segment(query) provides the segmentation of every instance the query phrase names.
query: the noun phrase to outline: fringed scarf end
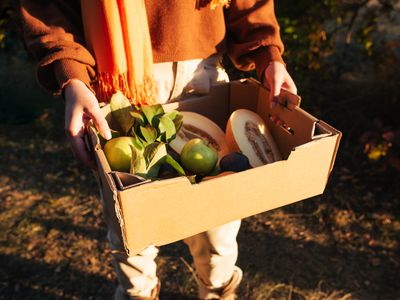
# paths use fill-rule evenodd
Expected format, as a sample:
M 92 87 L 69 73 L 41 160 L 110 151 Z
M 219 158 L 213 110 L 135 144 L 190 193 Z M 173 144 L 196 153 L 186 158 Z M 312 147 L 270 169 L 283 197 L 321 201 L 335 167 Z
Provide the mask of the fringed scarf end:
M 114 94 L 118 91 L 121 91 L 133 105 L 152 105 L 157 104 L 155 93 L 155 89 L 153 77 L 150 75 L 146 75 L 143 79 L 143 84 L 139 85 L 136 85 L 131 89 L 128 82 L 128 78 L 127 73 L 117 74 L 117 75 L 106 73 L 99 73 L 95 86 L 96 94 L 100 102 L 109 103 L 112 96 Z

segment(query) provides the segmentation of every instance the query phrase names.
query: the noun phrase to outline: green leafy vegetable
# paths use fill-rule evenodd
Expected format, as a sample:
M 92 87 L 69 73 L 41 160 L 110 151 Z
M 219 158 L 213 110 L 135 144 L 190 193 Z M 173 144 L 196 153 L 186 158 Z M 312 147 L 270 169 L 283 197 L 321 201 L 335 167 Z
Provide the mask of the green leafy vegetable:
M 150 125 L 146 125 L 146 127 L 140 127 L 140 130 L 143 136 L 147 143 L 152 143 L 156 140 L 157 136 L 157 130 L 153 127 Z
M 149 124 L 152 124 L 153 118 L 156 116 L 164 114 L 164 111 L 161 105 L 157 104 L 158 105 L 147 106 L 145 105 L 141 107 L 141 109 L 145 116 Z
M 131 111 L 130 114 L 135 120 L 135 124 L 136 123 L 141 126 L 144 126 L 146 123 L 146 121 L 144 117 L 140 112 L 136 111 Z
M 178 162 L 169 155 L 166 150 L 166 145 L 176 137 L 177 131 L 181 128 L 183 118 L 178 111 L 173 110 L 165 113 L 163 107 L 159 104 L 151 106 L 132 106 L 128 99 L 120 92 L 118 92 L 112 96 L 110 104 L 111 112 L 113 118 L 122 130 L 122 134 L 133 137 L 133 142 L 134 146 L 131 146 L 132 155 L 130 173 L 151 179 L 157 178 L 162 164 L 169 164 L 179 175 L 184 176 L 185 172 Z
M 134 109 L 128 99 L 119 91 L 111 97 L 110 104 L 111 113 L 113 118 L 118 124 L 125 135 L 129 132 L 134 123 L 135 119 L 131 114 Z
M 173 139 L 176 135 L 176 130 L 174 122 L 173 122 L 168 116 L 164 115 L 160 118 L 160 121 L 158 127 L 160 135 L 160 141 L 167 143 Z
M 149 144 L 145 149 L 143 155 L 145 159 L 146 163 L 147 168 L 148 167 L 155 164 L 154 160 L 156 160 L 160 159 L 164 156 L 166 155 L 166 149 L 165 144 L 154 142 L 156 143 Z

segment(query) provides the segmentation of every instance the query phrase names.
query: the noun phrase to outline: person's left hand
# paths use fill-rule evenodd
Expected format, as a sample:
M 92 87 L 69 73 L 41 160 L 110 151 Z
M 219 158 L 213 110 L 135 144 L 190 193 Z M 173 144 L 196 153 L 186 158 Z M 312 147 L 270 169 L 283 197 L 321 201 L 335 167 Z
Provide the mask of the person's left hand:
M 275 61 L 270 63 L 264 72 L 263 80 L 263 84 L 269 87 L 270 91 L 269 100 L 271 108 L 275 106 L 278 100 L 278 97 L 280 93 L 281 87 L 285 89 L 294 94 L 297 94 L 297 89 L 295 84 L 293 80 L 282 63 Z

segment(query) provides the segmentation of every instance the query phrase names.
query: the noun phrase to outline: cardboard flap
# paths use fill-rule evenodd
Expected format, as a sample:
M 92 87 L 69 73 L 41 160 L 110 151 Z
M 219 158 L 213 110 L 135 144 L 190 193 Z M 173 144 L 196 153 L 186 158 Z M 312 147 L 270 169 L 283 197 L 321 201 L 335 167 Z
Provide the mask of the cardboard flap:
M 282 89 L 277 105 L 271 109 L 270 105 L 265 105 L 269 100 L 269 89 L 253 79 L 246 79 L 241 81 L 231 82 L 230 112 L 232 112 L 237 109 L 242 108 L 248 109 L 257 112 L 263 118 L 276 142 L 281 153 L 284 158 L 288 157 L 292 149 L 299 145 L 306 143 L 312 140 L 318 120 L 314 117 L 303 110 L 298 106 L 301 101 L 300 97 Z
M 280 94 L 278 98 L 278 105 L 286 108 L 291 109 L 296 106 L 300 106 L 301 101 L 301 97 L 298 95 L 294 94 L 283 88 L 281 88 Z M 253 78 L 246 78 L 238 81 L 233 82 L 230 84 L 245 84 L 249 83 L 260 89 L 268 91 L 267 92 L 268 95 L 270 91 L 268 87 L 262 84 L 257 80 Z
M 259 85 L 255 80 L 249 79 L 243 79 L 243 80 L 232 82 L 230 84 L 230 90 L 229 109 L 230 113 L 238 109 L 249 109 L 247 110 L 257 111 L 259 90 Z
M 317 119 L 300 108 L 296 104 L 300 103 L 300 97 L 286 92 L 284 103 L 277 104 L 271 109 L 270 105 L 265 105 L 265 102 L 268 102 L 269 90 L 265 88 L 260 88 L 259 91 L 257 112 L 265 121 L 273 136 L 284 159 L 287 158 L 293 148 L 297 146 L 311 141 L 314 132 Z

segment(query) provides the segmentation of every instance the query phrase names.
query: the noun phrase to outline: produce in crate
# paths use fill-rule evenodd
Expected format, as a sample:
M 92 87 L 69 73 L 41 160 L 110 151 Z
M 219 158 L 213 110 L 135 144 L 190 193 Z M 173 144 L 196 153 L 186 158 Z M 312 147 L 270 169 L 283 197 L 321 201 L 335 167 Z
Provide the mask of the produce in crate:
M 220 161 L 219 166 L 222 172 L 228 171 L 239 172 L 247 170 L 251 168 L 248 157 L 243 154 L 239 152 L 233 152 L 223 157 Z
M 279 150 L 264 121 L 258 114 L 246 109 L 240 109 L 233 112 L 230 117 L 226 129 L 226 141 L 230 149 L 234 151 L 239 151 L 249 158 L 250 164 L 252 167 L 256 167 L 277 161 L 282 159 Z
M 122 93 L 118 92 L 111 97 L 110 104 L 111 113 L 114 123 L 115 128 L 123 137 L 115 138 L 105 142 L 104 149 L 108 161 L 112 170 L 129 172 L 145 178 L 153 179 L 158 177 L 161 166 L 167 164 L 173 168 L 180 175 L 185 175 L 185 172 L 178 162 L 168 153 L 166 147 L 169 142 L 175 138 L 177 133 L 182 125 L 182 116 L 176 111 L 164 112 L 163 107 L 159 105 L 145 106 L 133 106 Z M 128 146 L 131 149 L 129 154 L 127 150 Z M 129 167 L 127 162 L 128 158 L 130 158 Z M 130 143 L 121 143 L 122 140 Z
M 197 175 L 199 181 L 203 177 L 209 175 L 217 170 L 238 172 L 276 161 L 281 159 L 279 151 L 262 118 L 252 111 L 240 109 L 232 113 L 227 124 L 225 133 L 211 120 L 199 114 L 192 112 L 165 111 L 161 105 L 143 106 L 134 106 L 118 91 L 111 99 L 110 108 L 116 131 L 120 136 L 105 142 L 104 152 L 112 170 L 132 173 L 142 177 L 152 179 L 186 175 L 185 170 L 192 175 Z M 171 151 L 167 149 L 171 149 L 179 155 L 179 160 L 170 155 Z
M 134 147 L 134 140 L 132 137 L 125 136 L 121 137 L 114 138 L 108 141 L 104 146 L 104 152 L 111 169 L 115 171 L 125 172 L 129 172 L 130 170 L 132 156 L 132 152 L 131 147 Z
M 183 118 L 183 124 L 176 137 L 170 144 L 171 148 L 175 150 L 177 153 L 181 153 L 182 149 L 188 141 L 194 138 L 200 138 L 204 140 L 208 145 L 215 149 L 218 153 L 218 159 L 219 159 L 231 152 L 230 151 L 225 140 L 225 134 L 219 126 L 209 119 L 197 113 L 184 111 L 179 112 Z
M 203 139 L 198 138 L 194 138 L 187 142 L 184 146 L 181 152 L 180 158 L 183 166 L 187 170 L 196 175 L 206 175 L 213 171 L 216 166 L 218 159 L 218 154 L 216 150 L 205 142 Z

